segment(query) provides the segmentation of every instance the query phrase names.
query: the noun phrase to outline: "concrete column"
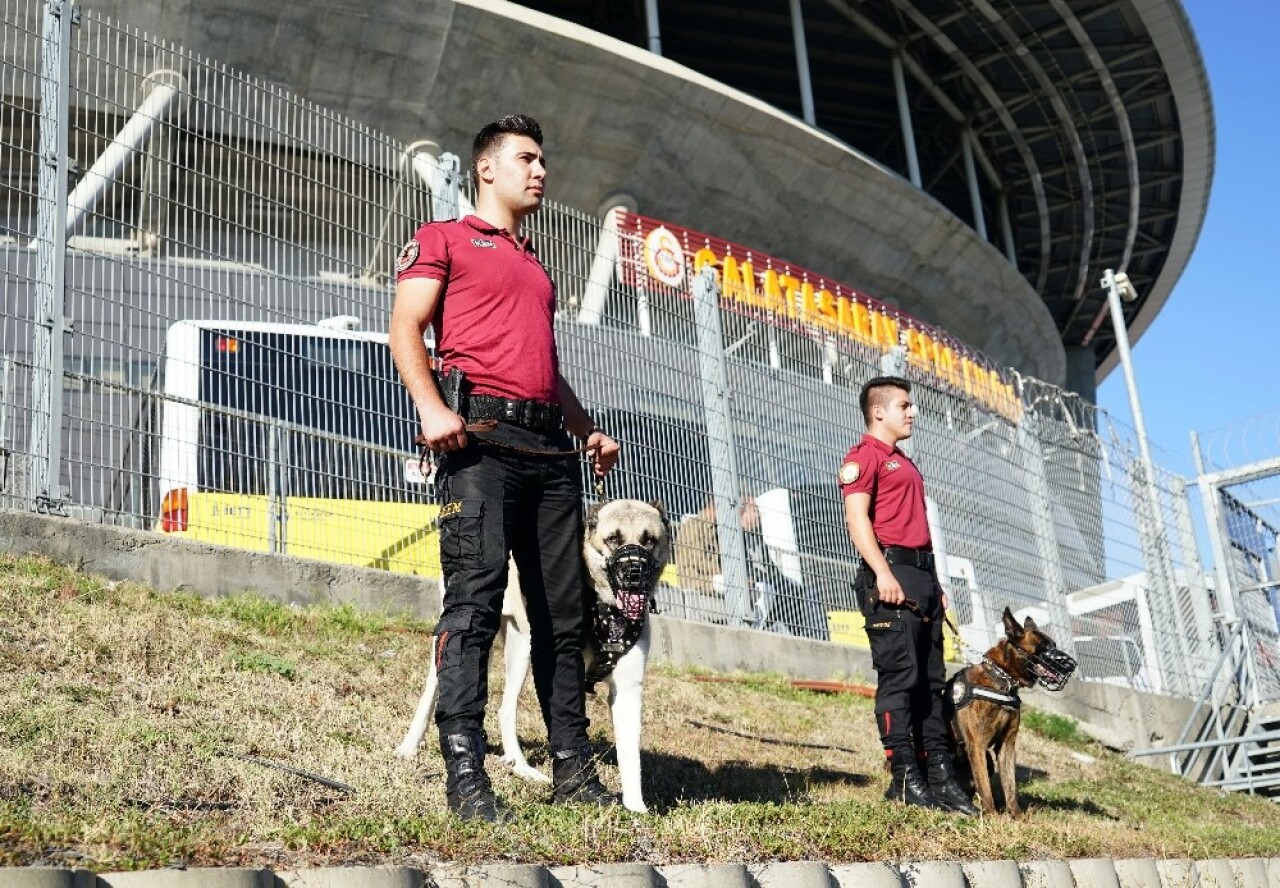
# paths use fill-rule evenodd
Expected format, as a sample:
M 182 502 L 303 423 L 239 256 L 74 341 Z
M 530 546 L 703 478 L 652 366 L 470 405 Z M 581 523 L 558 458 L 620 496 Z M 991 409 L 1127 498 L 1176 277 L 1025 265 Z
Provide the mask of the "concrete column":
M 811 126 L 816 126 L 816 121 L 809 63 L 801 4 L 801 0 L 790 0 L 791 17 L 796 60 L 801 98 L 803 119 Z
M 645 0 L 645 6 L 647 30 L 648 48 L 653 54 L 661 56 L 662 52 L 657 0 Z
M 1096 359 L 1093 349 L 1087 346 L 1078 346 L 1065 349 L 1067 368 L 1065 384 L 1068 390 L 1079 395 L 1090 404 L 1097 404 Z
M 1007 195 L 1002 192 L 998 201 L 999 215 L 1003 245 L 1007 260 L 1016 270 L 1017 266 L 1016 252 L 1007 203 Z
M 907 158 L 909 180 L 918 188 L 922 188 L 922 182 L 907 93 L 903 65 L 900 53 L 894 53 L 891 60 L 892 71 Z
M 967 127 L 962 131 L 962 150 L 964 167 L 968 186 L 975 229 L 982 240 L 986 241 L 988 237 L 974 157 L 973 146 L 974 137 L 971 128 Z

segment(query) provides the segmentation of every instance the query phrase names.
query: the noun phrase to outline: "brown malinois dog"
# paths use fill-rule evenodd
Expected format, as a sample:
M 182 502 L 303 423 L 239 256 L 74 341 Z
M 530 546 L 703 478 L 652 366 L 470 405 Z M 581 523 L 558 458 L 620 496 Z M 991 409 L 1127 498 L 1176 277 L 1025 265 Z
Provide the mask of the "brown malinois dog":
M 1018 801 L 1015 766 L 1016 741 L 1020 725 L 1020 688 L 1030 688 L 1037 684 L 1054 691 L 1062 689 L 1076 668 L 1075 660 L 1058 648 L 1052 638 L 1041 631 L 1029 615 L 1021 626 L 1007 606 L 1002 614 L 1006 635 L 985 653 L 981 661 L 956 672 L 947 682 L 948 720 L 958 745 L 963 745 L 984 814 L 996 814 L 988 762 L 989 755 L 996 762 L 1007 814 L 1016 817 L 1023 813 Z

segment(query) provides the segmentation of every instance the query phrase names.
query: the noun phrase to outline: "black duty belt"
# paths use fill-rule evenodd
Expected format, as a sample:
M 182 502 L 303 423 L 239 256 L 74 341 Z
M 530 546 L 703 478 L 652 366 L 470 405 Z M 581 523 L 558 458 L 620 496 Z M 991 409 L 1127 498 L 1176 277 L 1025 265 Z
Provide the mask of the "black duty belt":
M 932 571 L 935 566 L 935 560 L 933 552 L 927 550 L 896 546 L 887 546 L 883 551 L 886 561 L 891 564 L 915 567 L 927 571 Z
M 559 405 L 534 400 L 506 399 L 490 395 L 472 394 L 467 401 L 467 421 L 495 420 L 517 425 L 536 432 L 552 432 L 560 430 L 563 425 L 563 412 Z

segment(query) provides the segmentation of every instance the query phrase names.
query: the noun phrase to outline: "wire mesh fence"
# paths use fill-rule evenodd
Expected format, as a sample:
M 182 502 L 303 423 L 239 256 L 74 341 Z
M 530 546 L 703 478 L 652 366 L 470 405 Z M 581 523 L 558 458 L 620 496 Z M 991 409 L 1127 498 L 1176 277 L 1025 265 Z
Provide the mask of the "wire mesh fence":
M 429 467 L 411 450 L 417 421 L 384 347 L 395 253 L 419 223 L 467 211 L 469 191 L 456 159 L 429 146 L 405 145 L 280 89 L 95 15 L 24 0 L 5 3 L 0 93 L 5 191 L 0 245 L 7 295 L 0 313 L 0 427 L 4 506 L 49 511 L 225 544 L 435 576 L 438 568 Z M 1131 436 L 1095 407 L 1050 385 L 1001 370 L 945 333 L 845 286 L 741 247 L 622 212 L 595 217 L 548 202 L 527 227 L 559 293 L 557 332 L 562 368 L 589 410 L 624 446 L 608 494 L 663 501 L 676 527 L 676 556 L 658 600 L 669 615 L 841 643 L 865 643 L 850 582 L 857 567 L 834 477 L 843 455 L 860 436 L 859 386 L 887 370 L 911 378 L 920 412 L 908 450 L 925 475 L 940 572 L 970 654 L 996 642 L 1003 608 L 1034 619 L 1079 659 L 1081 677 L 1167 694 L 1195 695 L 1221 648 L 1212 578 L 1204 575 L 1184 480 L 1141 462 Z

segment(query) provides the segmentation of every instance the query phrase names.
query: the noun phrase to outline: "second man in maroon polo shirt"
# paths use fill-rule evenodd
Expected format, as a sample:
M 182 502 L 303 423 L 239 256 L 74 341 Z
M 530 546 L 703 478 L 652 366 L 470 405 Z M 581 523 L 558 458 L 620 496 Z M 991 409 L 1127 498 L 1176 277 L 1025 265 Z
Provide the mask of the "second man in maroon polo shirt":
M 956 781 L 943 713 L 944 670 L 942 626 L 947 600 L 936 576 L 922 477 L 916 466 L 897 445 L 911 436 L 916 411 L 910 395 L 911 382 L 898 377 L 876 377 L 864 385 L 859 401 L 868 432 L 846 455 L 838 472 L 848 530 L 863 563 L 855 580 L 877 677 L 875 714 L 882 743 L 891 766 L 892 779 L 885 797 L 921 807 L 944 809 L 970 815 L 978 813 L 969 796 Z
M 484 767 L 485 745 L 482 727 L 486 703 L 489 652 L 498 628 L 510 552 L 518 568 L 531 626 L 533 676 L 553 758 L 553 801 L 611 805 L 620 803 L 599 781 L 588 742 L 582 652 L 587 607 L 581 574 L 582 494 L 576 458 L 522 455 L 574 449 L 565 430 L 586 442 L 597 476 L 607 473 L 617 461 L 619 445 L 596 426 L 560 373 L 554 333 L 555 286 L 520 230 L 521 222 L 541 206 L 546 173 L 540 127 L 533 119 L 516 114 L 487 125 L 474 137 L 472 159 L 477 191 L 475 216 L 423 225 L 401 251 L 396 264 L 398 280 L 389 339 L 396 366 L 417 407 L 428 446 L 441 457 L 435 483 L 440 494 L 440 557 L 445 586 L 443 611 L 433 636 L 440 691 L 435 716 L 447 772 L 446 800 L 459 817 L 505 823 L 512 813 L 495 795 Z M 471 387 L 465 405 L 447 406 L 434 378 L 422 335 L 431 323 L 443 371 L 461 369 Z M 467 421 L 498 419 L 496 429 L 483 442 L 466 432 Z

